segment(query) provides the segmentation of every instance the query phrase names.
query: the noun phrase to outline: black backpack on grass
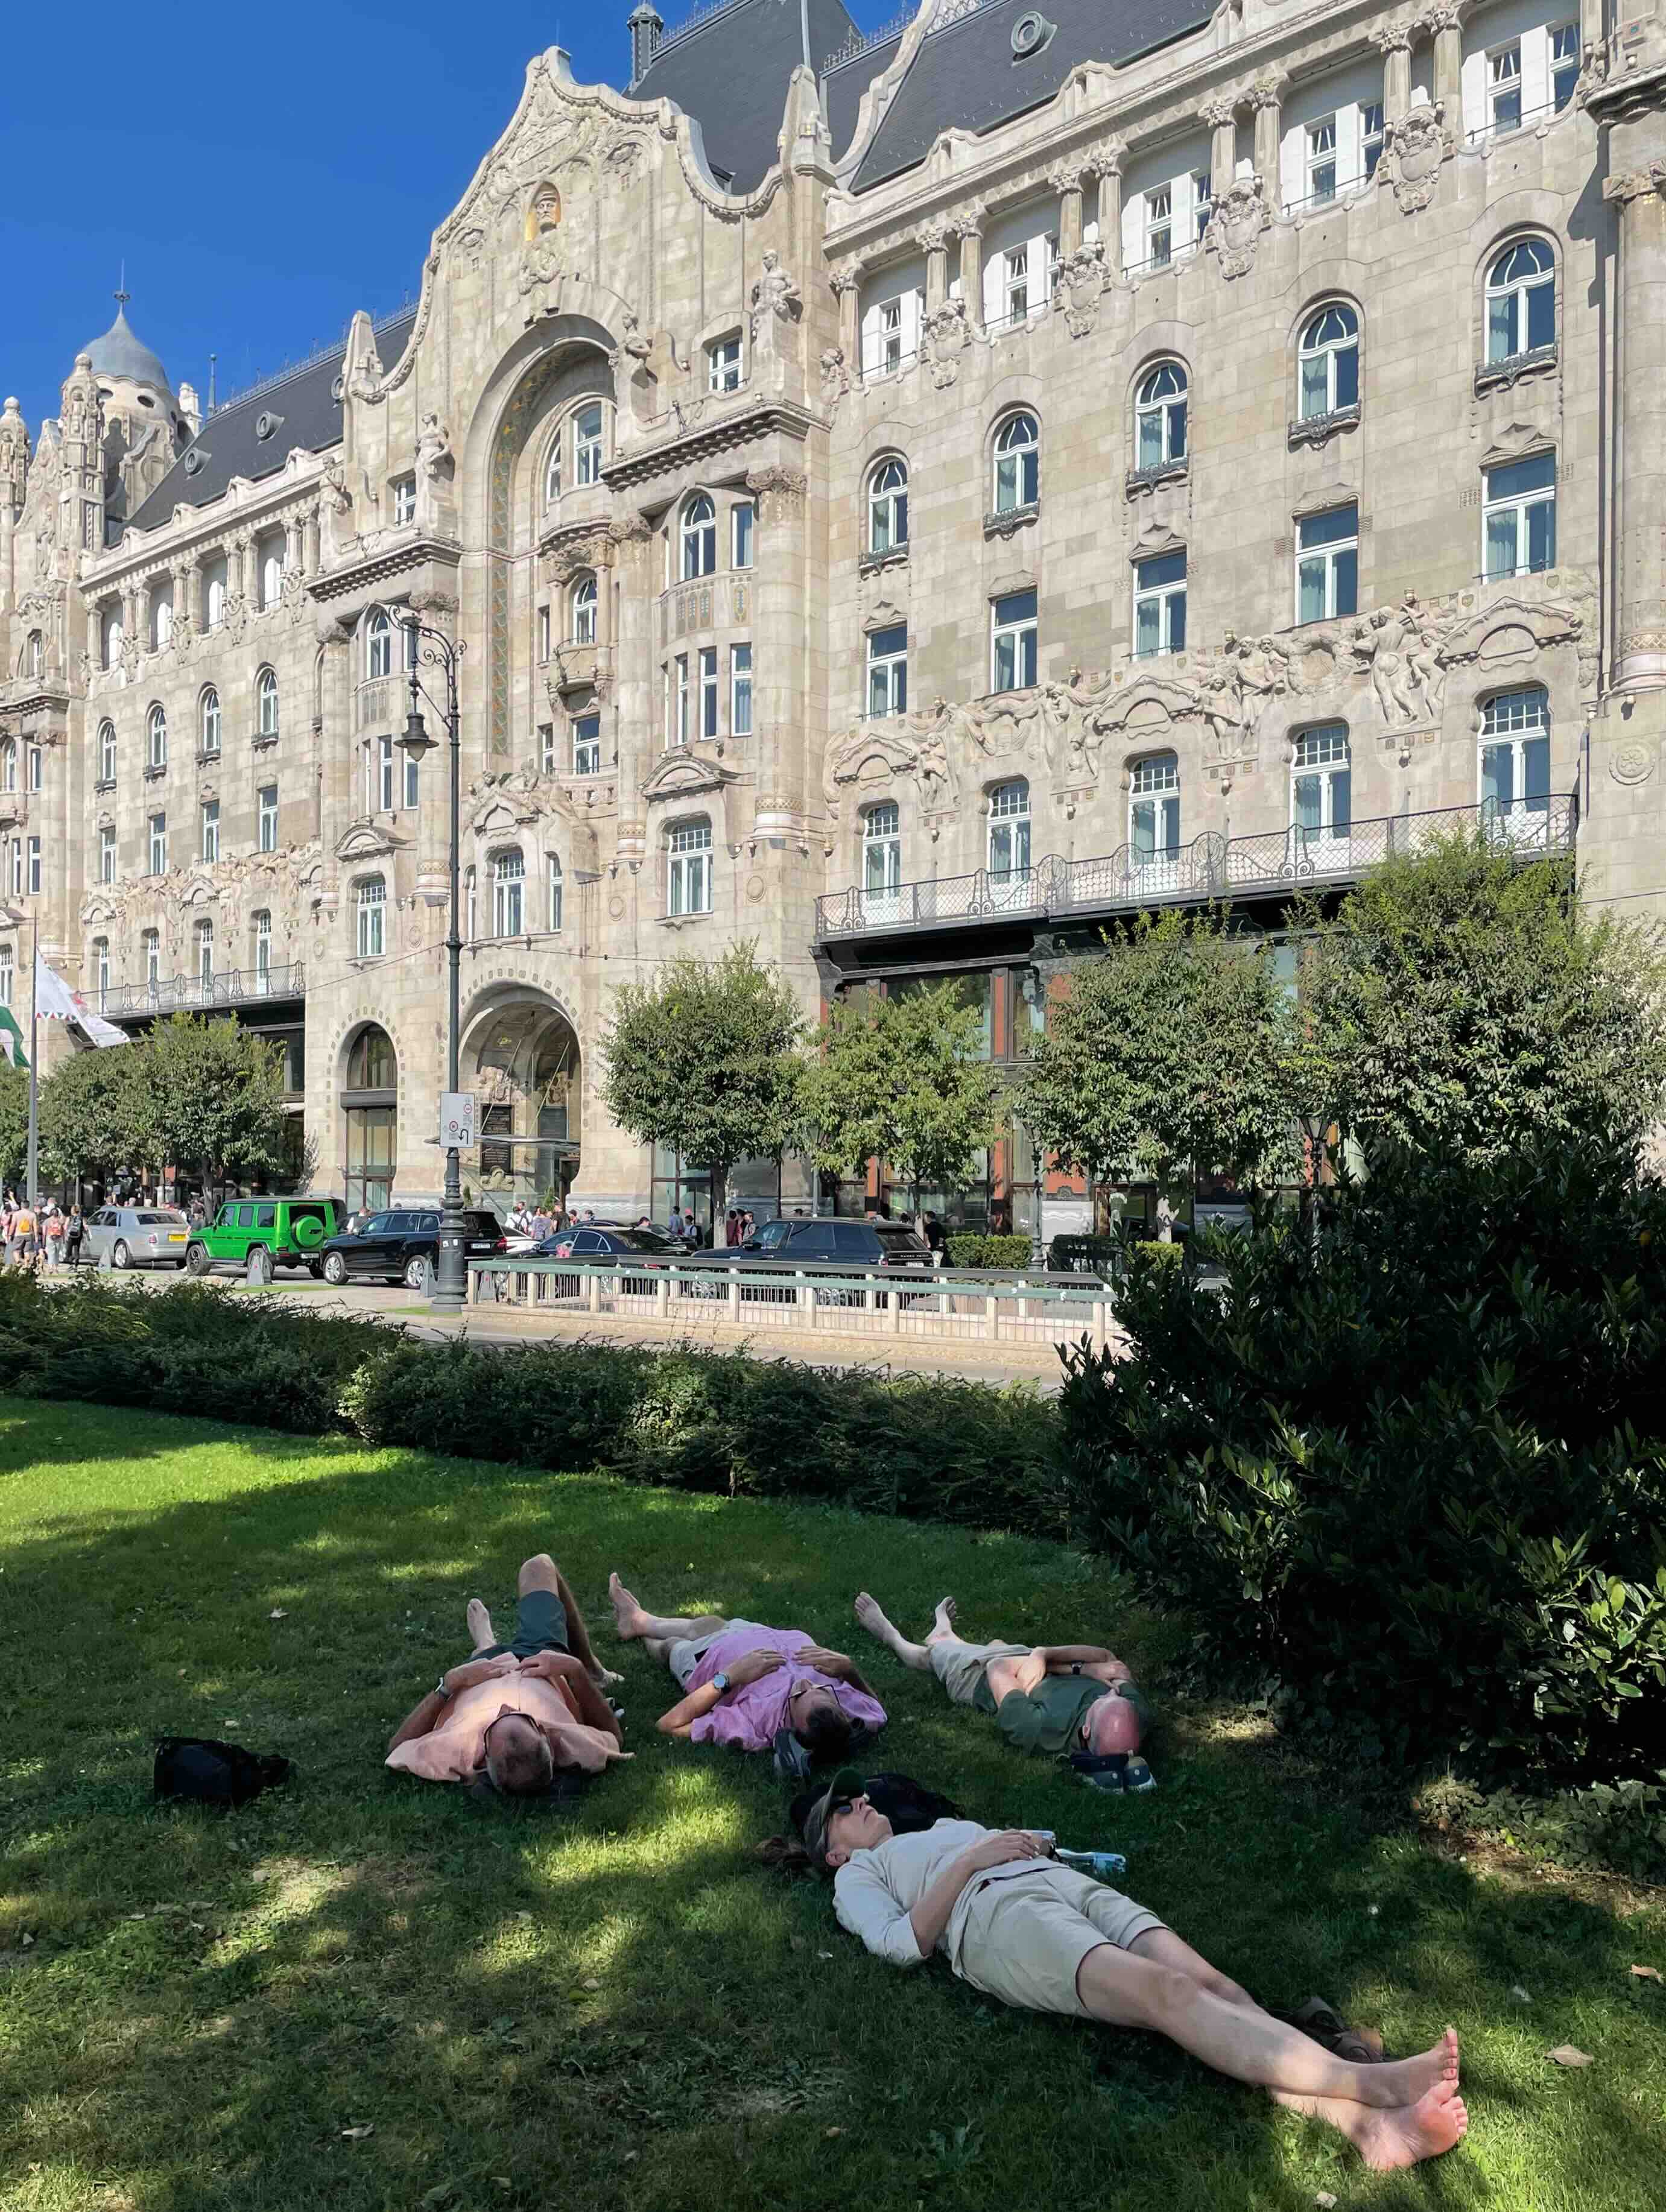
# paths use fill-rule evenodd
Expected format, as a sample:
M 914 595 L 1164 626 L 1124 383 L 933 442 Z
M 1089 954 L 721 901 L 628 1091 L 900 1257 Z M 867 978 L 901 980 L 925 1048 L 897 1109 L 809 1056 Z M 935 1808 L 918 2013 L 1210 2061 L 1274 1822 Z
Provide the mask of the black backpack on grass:
M 165 1737 L 156 1741 L 152 1790 L 157 1801 L 197 1802 L 225 1810 L 240 1807 L 271 1788 L 284 1784 L 293 1772 L 292 1762 L 280 1755 L 256 1753 L 240 1745 L 215 1740 Z

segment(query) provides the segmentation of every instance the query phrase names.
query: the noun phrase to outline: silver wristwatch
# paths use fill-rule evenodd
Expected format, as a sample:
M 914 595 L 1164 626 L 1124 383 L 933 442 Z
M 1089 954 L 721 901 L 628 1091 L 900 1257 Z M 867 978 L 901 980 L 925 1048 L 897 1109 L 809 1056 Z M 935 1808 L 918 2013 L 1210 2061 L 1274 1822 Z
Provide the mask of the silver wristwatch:
M 453 1694 L 447 1686 L 447 1674 L 442 1673 L 436 1685 L 435 1694 L 443 1701 L 448 1701 Z
M 712 1686 L 716 1688 L 721 1695 L 726 1692 L 729 1686 L 729 1678 L 726 1672 L 719 1671 L 711 1677 Z

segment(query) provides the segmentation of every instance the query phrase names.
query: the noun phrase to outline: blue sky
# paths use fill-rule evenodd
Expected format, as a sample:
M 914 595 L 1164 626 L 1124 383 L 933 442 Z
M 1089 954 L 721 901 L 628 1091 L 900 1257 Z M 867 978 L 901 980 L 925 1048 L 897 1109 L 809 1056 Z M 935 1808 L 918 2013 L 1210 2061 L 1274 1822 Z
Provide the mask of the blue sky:
M 206 395 L 209 354 L 216 353 L 220 397 L 339 336 L 356 307 L 380 315 L 416 289 L 429 240 L 514 109 L 531 55 L 559 42 L 581 80 L 623 83 L 629 70 L 628 0 L 587 5 L 477 4 L 414 0 L 398 9 L 307 0 L 149 16 L 105 0 L 87 0 L 68 17 L 20 6 L 8 27 L 0 83 L 0 395 L 16 392 L 33 433 L 52 413 L 76 352 L 107 325 L 124 258 L 132 326 L 180 380 Z M 845 0 L 864 28 L 890 16 L 895 0 Z M 659 0 L 670 26 L 689 11 L 675 0 Z

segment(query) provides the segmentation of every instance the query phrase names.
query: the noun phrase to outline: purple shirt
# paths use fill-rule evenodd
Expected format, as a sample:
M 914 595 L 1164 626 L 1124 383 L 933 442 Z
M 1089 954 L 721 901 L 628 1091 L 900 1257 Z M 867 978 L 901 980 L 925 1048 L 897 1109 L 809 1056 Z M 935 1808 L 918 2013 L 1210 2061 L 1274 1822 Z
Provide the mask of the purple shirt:
M 691 1723 L 690 1741 L 727 1744 L 745 1751 L 768 1751 L 778 1729 L 787 1723 L 787 1701 L 795 1684 L 808 1680 L 833 1689 L 846 1716 L 874 1729 L 885 1725 L 887 1715 L 876 1698 L 845 1682 L 836 1682 L 817 1669 L 793 1663 L 792 1654 L 815 1643 L 805 1631 L 745 1628 L 717 1637 L 702 1656 L 684 1687 L 688 1692 L 703 1686 L 748 1652 L 765 1649 L 781 1653 L 788 1663 L 727 1693 L 714 1709 Z

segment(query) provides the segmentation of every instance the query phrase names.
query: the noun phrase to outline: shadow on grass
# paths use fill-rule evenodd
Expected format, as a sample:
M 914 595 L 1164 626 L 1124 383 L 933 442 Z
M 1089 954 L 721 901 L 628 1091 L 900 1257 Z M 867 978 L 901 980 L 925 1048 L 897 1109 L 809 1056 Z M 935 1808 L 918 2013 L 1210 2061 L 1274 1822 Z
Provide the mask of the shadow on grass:
M 1646 2202 L 1656 2179 L 1662 2008 L 1626 1969 L 1663 1931 L 1547 1891 L 1513 1891 L 1370 1825 L 1333 1778 L 1177 1721 L 1153 1746 L 1161 1786 L 1150 1798 L 1106 1800 L 1003 1752 L 989 1727 L 860 1638 L 848 1607 L 865 1583 L 914 1626 L 952 1589 L 970 1632 L 1112 1639 L 1155 1683 L 1170 1630 L 1129 1613 L 1121 1586 L 1055 1547 L 806 1507 L 745 1503 L 45 1404 L 0 1415 L 0 1461 L 23 1476 L 6 1492 L 5 1889 L 0 1913 L 13 2091 L 0 2115 L 0 2153 L 25 2181 L 19 2205 L 386 2206 L 834 2207 L 1307 2208 L 1324 2188 L 1353 2203 L 1601 2206 Z M 857 1655 L 893 1715 L 880 1756 L 951 1790 L 977 1815 L 1128 1851 L 1130 1889 L 1272 2004 L 1323 1991 L 1409 2051 L 1458 2022 L 1475 2130 L 1463 2153 L 1409 2177 L 1365 2177 L 1335 2136 L 1271 2110 L 1155 2041 L 1000 2009 L 936 1966 L 905 1976 L 872 1960 L 836 1929 L 825 1891 L 762 1875 L 749 1850 L 781 1816 L 768 1763 L 669 1743 L 652 1726 L 675 1691 L 635 1647 L 614 1643 L 599 1598 L 614 1565 L 655 1608 L 732 1611 L 804 1626 Z M 465 1648 L 463 1604 L 478 1592 L 508 1625 L 520 1557 L 547 1545 L 566 1567 L 623 1689 L 635 1759 L 560 1814 L 510 1814 L 385 1771 L 380 1747 L 404 1711 Z M 231 1735 L 298 1759 L 297 1784 L 223 1822 L 149 1804 L 149 1741 L 163 1729 Z M 1541 2054 L 1565 2040 L 1597 2054 L 1596 2068 L 1561 2075 Z

